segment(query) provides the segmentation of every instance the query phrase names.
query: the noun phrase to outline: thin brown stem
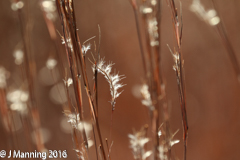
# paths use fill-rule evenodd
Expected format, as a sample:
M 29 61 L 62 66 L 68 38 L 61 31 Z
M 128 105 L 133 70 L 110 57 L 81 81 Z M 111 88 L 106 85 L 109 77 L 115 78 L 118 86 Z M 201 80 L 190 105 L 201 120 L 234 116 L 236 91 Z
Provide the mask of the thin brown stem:
M 225 29 L 223 22 L 223 18 L 219 18 L 221 19 L 219 23 L 219 24 L 216 25 L 216 29 L 224 46 L 228 53 L 228 55 L 232 64 L 236 75 L 239 83 L 240 81 L 240 70 L 239 63 L 238 63 L 236 54 L 230 41 Z M 213 1 L 215 0 L 212 0 L 212 1 L 214 8 L 220 17 L 222 17 L 219 14 L 219 10 L 215 2 Z
M 62 23 L 64 35 L 65 43 L 65 48 L 70 48 L 66 51 L 69 51 L 69 49 L 73 50 L 73 52 L 72 56 L 74 55 L 76 59 L 76 64 L 75 68 L 77 73 L 80 73 L 78 69 L 80 68 L 82 74 L 81 74 L 83 79 L 83 83 L 85 87 L 88 99 L 92 117 L 96 125 L 100 143 L 102 146 L 104 160 L 106 160 L 101 134 L 98 120 L 98 116 L 94 106 L 93 100 L 90 89 L 86 71 L 86 66 L 81 48 L 81 45 L 77 31 L 76 24 L 74 9 L 73 1 L 72 0 L 70 4 L 69 1 L 57 0 L 56 2 L 59 13 Z M 74 78 L 74 74 L 72 66 L 72 57 L 70 56 L 71 52 L 68 52 L 68 57 L 70 57 L 69 61 L 69 65 L 71 72 L 73 78 Z M 70 41 L 71 48 L 67 46 L 67 42 Z M 73 84 L 77 85 L 75 81 L 76 80 L 73 80 Z M 74 94 L 78 95 L 77 90 Z
M 40 151 L 41 151 L 45 148 L 41 138 L 40 127 L 41 126 L 40 121 L 39 113 L 38 111 L 37 104 L 34 92 L 34 84 L 33 86 L 34 78 L 34 73 L 35 63 L 30 53 L 30 31 L 32 23 L 31 24 L 31 19 L 28 17 L 26 17 L 26 31 L 25 28 L 22 14 L 22 10 L 20 9 L 18 9 L 18 14 L 20 25 L 21 35 L 23 39 L 23 46 L 25 55 L 24 57 L 26 77 L 27 78 L 29 93 L 30 93 L 31 109 L 30 111 L 31 113 L 33 124 L 33 126 L 35 133 L 37 145 L 37 149 Z M 27 2 L 27 8 L 29 11 L 29 5 Z M 20 0 L 14 0 L 17 2 Z
M 105 139 L 108 152 L 108 159 L 111 160 L 110 153 L 110 149 L 108 143 L 108 139 L 107 138 Z
M 142 37 L 140 30 L 139 18 L 137 10 L 138 9 L 136 0 L 131 0 L 131 4 L 133 8 L 135 19 L 135 20 L 137 31 L 138 38 L 140 50 L 142 61 L 144 72 L 144 74 L 147 78 L 147 71 L 145 59 L 143 46 Z
M 172 19 L 174 28 L 175 36 L 177 43 L 177 49 L 176 53 L 172 53 L 175 57 L 175 63 L 174 68 L 176 72 L 178 87 L 180 103 L 182 115 L 183 131 L 184 149 L 184 160 L 186 160 L 187 148 L 187 143 L 188 129 L 188 125 L 186 109 L 186 97 L 185 80 L 184 76 L 183 59 L 181 48 L 182 37 L 182 33 L 183 25 L 182 21 L 181 22 L 181 26 L 179 23 L 179 19 L 177 11 L 174 0 L 168 0 L 170 7 L 172 15 Z M 180 18 L 182 19 L 182 15 L 180 15 Z
M 69 25 L 67 22 L 66 17 L 67 19 L 67 14 L 63 8 L 65 8 L 64 5 L 65 7 L 64 2 L 60 2 L 60 0 L 58 1 L 56 1 L 57 7 L 59 12 L 63 27 L 62 26 L 63 32 L 65 34 L 63 34 L 65 42 L 65 46 L 67 53 L 69 65 L 70 70 L 73 81 L 73 85 L 75 89 L 74 88 L 75 94 L 75 98 L 77 103 L 78 109 L 77 107 L 77 112 L 79 112 L 80 120 L 83 120 L 82 106 L 81 103 L 81 93 L 80 89 L 81 89 L 79 78 L 80 73 L 77 66 L 78 66 L 76 59 L 76 54 L 71 54 L 72 49 L 69 47 L 69 43 L 73 43 L 72 37 L 73 36 L 68 34 L 70 26 Z M 82 135 L 84 142 L 86 148 L 88 148 L 88 143 L 86 133 L 84 128 L 83 127 Z M 71 41 L 71 42 L 68 41 L 72 40 Z M 62 6 L 63 4 L 64 6 Z

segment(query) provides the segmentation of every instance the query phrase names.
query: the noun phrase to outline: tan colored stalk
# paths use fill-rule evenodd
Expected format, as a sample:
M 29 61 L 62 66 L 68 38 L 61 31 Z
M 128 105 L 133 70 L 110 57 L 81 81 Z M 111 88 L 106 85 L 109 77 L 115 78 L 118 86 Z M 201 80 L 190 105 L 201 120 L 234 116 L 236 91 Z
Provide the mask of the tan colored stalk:
M 220 20 L 219 24 L 216 25 L 216 29 L 224 46 L 228 53 L 228 55 L 232 64 L 236 75 L 239 83 L 240 83 L 240 70 L 239 63 L 238 63 L 236 54 L 230 41 L 226 31 L 224 27 L 224 25 L 222 21 L 224 19 L 220 18 Z M 212 1 L 214 8 L 219 16 L 220 16 L 219 13 L 218 8 L 214 1 L 215 0 L 212 0 Z
M 168 159 L 170 159 L 170 152 L 171 148 L 170 143 L 170 136 L 169 117 L 167 101 L 167 96 L 166 98 L 164 79 L 161 61 L 161 4 L 161 0 L 157 0 L 155 5 L 147 3 L 147 1 L 143 1 L 141 4 L 140 11 L 142 15 L 143 26 L 145 31 L 146 44 L 147 48 L 147 53 L 141 57 L 146 57 L 146 60 L 144 59 L 143 64 L 146 61 L 147 70 L 146 72 L 146 76 L 151 95 L 152 103 L 155 107 L 155 110 L 150 114 L 152 121 L 152 125 L 154 141 L 154 159 L 158 159 L 157 155 L 159 143 L 158 130 L 159 125 L 160 107 L 162 104 L 163 112 L 163 119 L 166 125 L 166 134 L 165 138 L 168 151 Z M 144 54 L 142 48 L 143 44 L 142 43 L 138 17 L 137 10 L 138 8 L 135 0 L 131 0 L 134 12 L 138 36 L 141 54 Z M 149 21 L 155 19 L 157 23 L 155 33 L 159 35 L 150 35 L 149 30 L 152 28 L 149 28 Z M 155 44 L 152 44 L 152 40 L 154 40 Z M 147 13 L 143 10 L 147 9 Z
M 82 106 L 81 96 L 81 90 L 79 90 L 81 86 L 79 79 L 80 72 L 79 72 L 77 63 L 76 58 L 76 54 L 72 53 L 71 49 L 72 48 L 68 47 L 68 39 L 70 39 L 72 40 L 72 37 L 67 33 L 71 32 L 69 31 L 69 27 L 66 18 L 67 18 L 66 15 L 68 13 L 64 12 L 64 11 L 63 7 L 59 4 L 61 3 L 57 1 L 56 2 L 59 12 L 63 27 L 63 34 L 65 42 L 65 46 L 68 59 L 69 66 L 71 74 L 73 80 L 73 84 L 75 93 L 75 97 L 77 104 L 77 114 L 79 111 L 80 120 L 83 120 Z M 86 133 L 84 127 L 83 129 L 82 136 L 84 141 L 85 147 L 88 148 L 88 143 Z M 74 42 L 70 42 L 72 43 Z
M 186 96 L 185 81 L 183 63 L 183 58 L 181 49 L 182 37 L 182 31 L 183 27 L 182 20 L 182 13 L 180 13 L 181 25 L 180 25 L 177 11 L 174 0 L 168 0 L 168 4 L 169 3 L 172 15 L 172 19 L 174 30 L 176 40 L 177 44 L 177 49 L 175 53 L 171 53 L 173 54 L 175 63 L 174 68 L 176 73 L 178 86 L 179 96 L 181 109 L 182 115 L 183 132 L 184 148 L 184 160 L 186 160 L 187 148 L 187 143 L 188 129 L 188 125 L 186 109 Z M 180 12 L 181 10 L 181 5 L 180 7 Z
M 35 96 L 34 89 L 34 85 L 33 83 L 35 76 L 34 74 L 35 62 L 33 58 L 30 53 L 30 33 L 29 33 L 31 25 L 32 25 L 31 19 L 29 17 L 25 17 L 27 18 L 26 25 L 27 28 L 25 30 L 24 21 L 23 23 L 22 9 L 18 9 L 18 14 L 21 30 L 21 35 L 23 39 L 23 46 L 25 55 L 24 56 L 25 69 L 26 79 L 27 79 L 30 98 L 31 108 L 30 107 L 31 116 L 33 124 L 34 132 L 35 130 L 36 142 L 38 151 L 43 151 L 45 148 L 41 138 L 42 136 L 40 130 L 40 126 L 41 128 L 39 113 Z M 27 8 L 29 11 L 29 5 L 27 2 Z M 15 0 L 16 3 L 20 1 L 19 0 Z M 28 16 L 30 15 L 29 13 Z
M 91 111 L 91 114 L 96 125 L 100 143 L 102 146 L 103 158 L 106 160 L 106 157 L 103 145 L 103 143 L 101 135 L 100 128 L 98 120 L 98 116 L 95 110 L 93 99 L 91 93 L 87 76 L 86 71 L 86 65 L 85 63 L 83 54 L 81 50 L 81 45 L 77 31 L 76 24 L 74 9 L 73 1 L 69 2 L 70 1 L 65 1 L 57 0 L 56 2 L 60 17 L 62 21 L 65 43 L 66 46 L 67 44 L 68 37 L 70 38 L 73 51 L 76 58 L 77 67 L 76 69 L 80 68 L 82 74 L 83 80 L 87 95 Z M 68 52 L 70 70 L 73 70 L 72 65 L 72 57 Z M 73 71 L 71 72 L 73 79 L 75 78 Z M 76 87 L 77 85 L 74 79 L 74 83 Z M 71 23 L 68 22 L 71 21 Z

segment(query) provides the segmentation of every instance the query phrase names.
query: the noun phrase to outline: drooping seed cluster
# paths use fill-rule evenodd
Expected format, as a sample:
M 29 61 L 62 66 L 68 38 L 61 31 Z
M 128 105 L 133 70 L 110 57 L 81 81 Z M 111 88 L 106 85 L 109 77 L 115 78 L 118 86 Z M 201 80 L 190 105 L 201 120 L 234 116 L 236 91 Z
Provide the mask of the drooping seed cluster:
M 132 149 L 133 153 L 135 159 L 140 159 L 144 160 L 152 154 L 152 151 L 145 151 L 144 147 L 146 143 L 150 142 L 149 141 L 149 138 L 146 138 L 145 135 L 146 135 L 145 130 L 141 129 L 141 130 L 133 134 L 129 134 L 128 136 L 130 140 L 130 148 Z
M 147 106 L 149 110 L 154 110 L 154 107 L 152 103 L 151 96 L 149 92 L 149 88 L 147 84 L 144 84 L 141 89 L 141 93 L 143 97 L 143 100 L 141 101 L 143 105 Z
M 124 91 L 119 92 L 118 90 L 124 86 L 124 85 L 119 82 L 124 78 L 126 78 L 122 75 L 116 74 L 115 73 L 111 73 L 112 69 L 113 64 L 114 65 L 111 61 L 109 64 L 105 64 L 105 63 L 104 59 L 101 59 L 97 65 L 93 65 L 93 69 L 94 73 L 96 68 L 97 70 L 97 71 L 104 75 L 104 76 L 108 82 L 110 86 L 110 92 L 112 97 L 111 101 L 112 109 L 113 111 L 115 108 L 116 98 L 120 96 L 119 95 Z

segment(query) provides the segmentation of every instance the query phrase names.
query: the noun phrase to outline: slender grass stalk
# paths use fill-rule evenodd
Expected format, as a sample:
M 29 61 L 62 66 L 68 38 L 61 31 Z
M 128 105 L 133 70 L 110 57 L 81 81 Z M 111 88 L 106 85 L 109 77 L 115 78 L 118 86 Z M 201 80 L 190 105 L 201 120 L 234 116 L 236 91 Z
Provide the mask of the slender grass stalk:
M 20 25 L 21 35 L 23 39 L 23 46 L 25 54 L 24 58 L 25 64 L 25 70 L 26 78 L 28 82 L 28 87 L 30 95 L 30 97 L 31 109 L 30 107 L 31 116 L 33 124 L 34 132 L 35 130 L 36 142 L 38 151 L 43 151 L 45 148 L 41 138 L 42 136 L 41 137 L 40 126 L 41 128 L 39 113 L 37 106 L 37 103 L 35 97 L 33 81 L 34 81 L 34 70 L 32 70 L 33 67 L 34 69 L 34 63 L 35 65 L 34 59 L 31 57 L 30 52 L 30 33 L 29 33 L 31 25 L 31 20 L 29 17 L 25 17 L 28 19 L 26 20 L 27 24 L 26 27 L 27 25 L 26 31 L 25 29 L 24 22 L 21 9 L 18 9 L 18 14 Z M 27 8 L 29 11 L 29 5 L 27 2 L 28 7 Z M 19 0 L 15 0 L 15 2 L 19 2 Z
M 223 23 L 223 19 L 219 14 L 219 10 L 214 0 L 212 0 L 212 1 L 214 8 L 220 17 L 220 21 L 219 22 L 216 26 L 216 29 L 224 46 L 228 53 L 228 55 L 232 64 L 236 75 L 239 83 L 240 83 L 240 68 L 239 63 L 238 63 L 236 54 L 231 43 L 229 39 Z
M 140 9 L 143 25 L 145 32 L 145 41 L 147 49 L 147 53 L 144 53 L 143 48 L 143 44 L 140 29 L 140 22 L 139 24 L 137 9 L 138 9 L 136 1 L 132 0 L 131 2 L 134 12 L 137 30 L 139 42 L 140 49 L 143 60 L 143 65 L 145 69 L 146 66 L 146 77 L 148 84 L 151 96 L 151 104 L 154 106 L 155 110 L 150 112 L 150 119 L 152 119 L 152 125 L 154 141 L 154 146 L 155 150 L 154 154 L 154 158 L 158 160 L 158 149 L 159 143 L 158 130 L 160 118 L 159 119 L 161 109 L 160 111 L 161 105 L 163 109 L 163 119 L 166 125 L 166 134 L 165 136 L 166 146 L 168 149 L 168 159 L 170 159 L 171 152 L 170 139 L 170 134 L 169 117 L 167 99 L 165 91 L 164 77 L 162 68 L 161 59 L 161 0 L 153 1 L 152 0 L 150 4 L 146 1 L 142 1 Z
M 80 118 L 80 120 L 83 120 L 82 106 L 81 103 L 81 96 L 80 85 L 82 85 L 78 83 L 80 83 L 79 78 L 80 73 L 77 66 L 76 55 L 77 54 L 71 53 L 72 49 L 68 46 L 69 44 L 68 40 L 72 40 L 72 38 L 68 38 L 69 36 L 72 37 L 68 34 L 69 30 L 69 25 L 67 22 L 66 18 L 68 17 L 66 11 L 62 8 L 64 8 L 62 5 L 66 6 L 64 5 L 66 4 L 59 2 L 61 1 L 56 1 L 57 7 L 59 12 L 63 27 L 63 32 L 65 43 L 66 52 L 67 52 L 69 66 L 71 74 L 73 80 L 73 84 L 75 93 L 75 97 L 77 104 L 77 112 L 79 112 Z M 88 143 L 86 133 L 84 127 L 83 129 L 82 136 L 84 140 L 85 147 L 88 148 Z
M 10 139 L 8 140 L 10 141 L 8 146 L 6 147 L 13 148 L 17 148 L 17 146 L 14 140 L 14 134 L 12 128 L 12 123 L 15 123 L 12 121 L 11 120 L 9 116 L 9 113 L 7 105 L 6 97 L 6 93 L 5 89 L 1 88 L 0 89 L 0 109 L 1 117 L 2 121 L 6 123 L 8 125 L 6 125 L 8 129 L 7 128 L 6 135 L 9 135 Z
M 158 28 L 158 40 L 159 44 L 157 49 L 155 53 L 156 60 L 155 64 L 159 64 L 156 67 L 156 71 L 159 75 L 160 87 L 159 93 L 160 97 L 157 97 L 162 101 L 163 115 L 163 120 L 165 124 L 165 135 L 166 147 L 168 150 L 167 159 L 171 160 L 171 149 L 170 140 L 171 134 L 170 130 L 169 113 L 169 109 L 167 99 L 166 90 L 166 86 L 164 81 L 165 77 L 164 76 L 164 72 L 162 67 L 162 63 L 161 40 L 161 29 L 162 11 L 161 13 L 162 7 L 162 0 L 158 0 L 158 5 L 156 7 L 157 20 Z M 159 108 L 159 114 L 160 112 L 160 106 Z M 159 52 L 157 55 L 157 51 Z M 158 66 L 158 70 L 157 68 Z
M 95 145 L 94 143 L 96 155 L 97 160 L 98 160 L 98 152 L 96 139 L 94 127 L 93 123 L 92 125 L 93 134 L 94 138 L 94 141 Z
M 147 71 L 145 59 L 143 46 L 142 37 L 140 29 L 139 18 L 138 13 L 138 9 L 136 0 L 131 0 L 131 4 L 133 8 L 135 19 L 137 31 L 138 38 L 140 50 L 142 60 L 144 72 L 144 74 L 147 78 Z
M 95 99 L 96 111 L 98 114 L 98 75 L 97 68 L 95 68 L 94 78 L 95 80 L 95 84 L 94 82 L 95 88 L 94 86 L 95 90 Z M 97 60 L 95 62 L 95 66 L 99 63 L 100 59 L 100 52 L 101 38 L 101 30 L 99 25 L 98 24 L 99 34 L 99 41 L 97 55 Z
M 76 128 L 72 128 L 72 134 L 73 142 L 74 144 L 76 149 L 81 150 L 82 147 L 81 146 L 79 143 L 77 134 L 77 130 Z M 69 92 L 68 84 L 66 83 L 65 86 L 66 93 L 68 101 L 68 106 L 67 104 L 70 113 L 74 112 L 72 111 L 72 107 L 70 106 L 72 106 L 70 97 Z M 65 75 L 66 73 L 65 80 L 67 82 L 67 76 L 68 78 L 67 73 L 67 72 L 65 69 Z M 81 154 L 80 152 L 76 152 L 78 158 L 79 156 L 80 158 Z M 77 117 L 78 112 L 76 115 L 76 122 L 78 118 Z M 87 148 L 83 147 L 84 150 L 87 150 L 85 149 Z
M 28 150 L 31 151 L 33 147 L 31 142 L 29 138 L 31 135 L 30 134 L 29 119 L 26 117 L 22 117 L 24 116 L 20 115 L 21 121 L 23 125 L 25 138 L 26 140 Z
M 108 143 L 108 139 L 107 138 L 105 139 L 108 153 L 108 159 L 111 160 L 110 153 L 110 149 Z
M 83 53 L 82 52 L 81 45 L 77 31 L 76 27 L 76 23 L 74 10 L 74 6 L 73 1 L 67 1 L 57 0 L 56 3 L 62 23 L 65 43 L 65 47 L 69 49 L 67 54 L 69 58 L 69 65 L 73 79 L 74 79 L 75 75 L 77 73 L 79 73 L 79 67 L 80 69 L 82 74 L 83 81 L 86 91 L 88 99 L 92 117 L 96 125 L 99 138 L 101 146 L 102 146 L 102 151 L 104 160 L 106 160 L 106 158 L 101 135 L 100 128 L 98 120 L 98 115 L 94 106 L 93 99 L 91 93 L 87 76 L 86 71 L 86 65 L 84 59 Z M 73 62 L 73 56 L 75 56 L 75 69 L 78 70 L 74 73 L 72 60 Z M 75 79 L 73 83 L 76 89 L 77 87 L 78 89 Z M 68 47 L 67 42 L 70 41 L 70 43 L 71 47 Z M 75 93 L 76 95 L 80 95 L 79 94 L 76 90 Z M 72 56 L 71 54 L 71 49 L 73 52 Z
M 181 6 L 181 2 L 180 5 L 180 13 L 181 25 L 180 25 L 177 11 L 174 0 L 168 0 L 168 5 L 170 6 L 170 10 L 172 14 L 172 19 L 175 36 L 177 44 L 177 49 L 174 54 L 171 50 L 175 62 L 174 69 L 176 73 L 178 87 L 180 103 L 182 115 L 183 132 L 184 148 L 184 160 L 186 160 L 187 148 L 187 143 L 188 129 L 188 125 L 186 109 L 186 97 L 185 80 L 184 76 L 183 59 L 181 48 L 182 42 L 182 32 L 183 26 L 182 19 Z
M 154 110 L 150 112 L 150 117 L 152 125 L 153 140 L 154 150 L 154 159 L 157 160 L 158 158 L 158 148 L 159 142 L 157 133 L 157 129 L 159 124 L 159 115 L 157 110 L 158 110 L 160 104 L 158 100 L 158 92 L 159 94 L 157 87 L 159 83 L 158 78 L 158 73 L 155 72 L 154 59 L 156 58 L 154 53 L 155 49 L 151 43 L 151 36 L 148 31 L 152 30 L 149 28 L 149 24 L 153 17 L 152 12 L 154 11 L 152 11 L 149 13 L 145 13 L 143 9 L 141 18 L 142 16 L 143 28 L 144 26 L 146 40 L 145 40 L 147 51 L 146 53 L 148 70 L 147 75 L 149 88 L 151 96 L 152 103 L 154 106 Z M 149 8 L 147 2 L 148 1 L 143 1 L 141 5 L 145 9 Z

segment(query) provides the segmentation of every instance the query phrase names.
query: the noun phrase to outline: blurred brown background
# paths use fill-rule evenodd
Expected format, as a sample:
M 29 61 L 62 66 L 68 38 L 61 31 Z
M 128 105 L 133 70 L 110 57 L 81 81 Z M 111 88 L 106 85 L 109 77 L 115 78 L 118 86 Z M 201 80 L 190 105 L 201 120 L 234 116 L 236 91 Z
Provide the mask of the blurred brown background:
M 235 75 L 232 65 L 215 29 L 199 19 L 189 8 L 192 2 L 191 0 L 182 0 L 184 26 L 183 33 L 183 51 L 186 81 L 187 103 L 187 112 L 189 124 L 189 133 L 187 159 L 192 160 L 211 160 L 215 159 L 222 160 L 237 160 L 240 156 L 240 137 L 240 114 L 239 110 L 240 100 L 240 87 Z M 101 45 L 101 55 L 107 61 L 115 62 L 114 68 L 127 77 L 122 81 L 126 85 L 122 94 L 117 100 L 116 108 L 113 119 L 112 138 L 114 142 L 111 155 L 112 160 L 133 159 L 127 135 L 132 132 L 133 127 L 138 130 L 149 121 L 144 107 L 141 103 L 141 99 L 134 96 L 134 91 L 143 81 L 143 73 L 134 17 L 132 9 L 128 0 L 75 0 L 75 6 L 80 38 L 83 41 L 93 36 L 98 36 L 98 24 L 100 25 L 102 34 Z M 180 129 L 175 138 L 182 140 L 173 147 L 176 157 L 182 160 L 183 154 L 182 131 L 181 115 L 175 74 L 172 68 L 173 64 L 172 57 L 166 45 L 174 46 L 174 39 L 170 11 L 165 0 L 163 1 L 162 14 L 162 59 L 167 88 L 167 95 L 171 113 L 171 128 L 172 132 Z M 45 144 L 47 149 L 68 151 L 68 159 L 77 159 L 73 149 L 71 134 L 63 131 L 61 122 L 64 117 L 62 107 L 51 101 L 49 95 L 52 85 L 45 85 L 39 80 L 35 83 L 42 127 L 45 128 L 48 138 Z M 9 86 L 13 86 L 19 79 L 19 71 L 14 62 L 13 52 L 21 39 L 17 13 L 11 9 L 11 1 L 0 0 L 0 22 L 0 65 L 10 71 Z M 31 49 L 37 60 L 37 71 L 41 70 L 45 65 L 50 53 L 55 51 L 51 40 L 37 0 L 31 1 L 32 8 L 30 13 L 34 20 L 34 24 L 31 36 Z M 215 2 L 219 7 L 223 22 L 240 63 L 240 50 L 239 26 L 240 22 L 239 13 L 240 2 L 236 0 L 227 1 L 221 0 Z M 109 137 L 111 116 L 110 95 L 108 83 L 100 76 L 99 99 L 100 107 L 99 114 L 102 134 L 102 138 Z M 0 143 L 0 150 L 6 149 L 8 140 L 1 122 Z M 24 146 L 23 130 L 21 127 L 17 132 L 19 143 Z M 212 9 L 211 1 L 204 0 L 202 2 L 206 9 Z M 89 117 L 87 101 L 85 101 L 85 116 Z M 62 32 L 59 18 L 55 23 L 59 31 Z M 89 77 L 93 76 L 89 62 Z M 95 152 L 93 146 L 90 151 L 94 156 Z M 60 52 L 65 52 L 63 44 Z M 86 55 L 91 59 L 91 54 Z M 176 1 L 177 7 L 180 4 Z

